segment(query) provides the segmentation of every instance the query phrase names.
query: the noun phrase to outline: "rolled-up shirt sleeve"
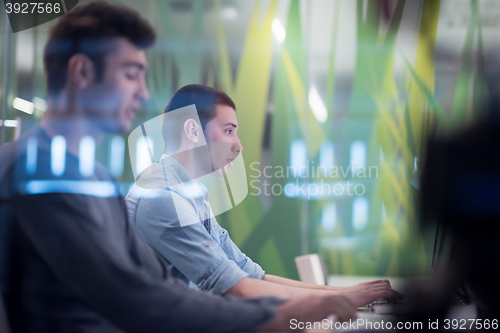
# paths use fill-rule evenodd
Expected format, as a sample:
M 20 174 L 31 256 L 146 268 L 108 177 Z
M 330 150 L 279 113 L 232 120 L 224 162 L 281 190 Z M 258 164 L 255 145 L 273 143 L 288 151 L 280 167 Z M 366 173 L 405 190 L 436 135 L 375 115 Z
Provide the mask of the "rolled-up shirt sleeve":
M 155 195 L 151 195 L 147 198 L 142 198 L 138 201 L 136 215 L 136 224 L 146 237 L 151 246 L 165 257 L 175 267 L 202 290 L 219 295 L 224 294 L 239 281 L 249 275 L 245 269 L 238 266 L 237 262 L 233 261 L 210 235 L 200 221 L 193 206 L 189 201 L 182 198 L 175 192 L 167 190 L 155 190 Z M 177 210 L 182 210 L 183 226 L 179 222 Z M 185 222 L 192 218 L 192 223 Z
M 262 279 L 265 273 L 261 266 L 254 262 L 240 250 L 236 244 L 232 240 L 226 230 L 216 223 L 216 228 L 220 238 L 221 242 L 221 246 L 223 250 L 229 258 L 237 264 L 243 271 L 247 273 L 249 278 Z

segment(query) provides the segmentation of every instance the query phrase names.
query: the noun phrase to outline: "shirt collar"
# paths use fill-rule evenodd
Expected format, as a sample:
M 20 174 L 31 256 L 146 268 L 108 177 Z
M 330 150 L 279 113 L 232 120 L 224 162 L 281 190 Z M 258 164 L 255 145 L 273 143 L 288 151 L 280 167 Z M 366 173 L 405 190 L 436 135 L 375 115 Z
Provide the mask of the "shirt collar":
M 202 194 L 203 197 L 208 200 L 209 196 L 208 190 L 205 185 L 200 182 L 194 182 L 189 175 L 183 165 L 174 158 L 166 154 L 163 154 L 160 159 L 160 162 L 163 166 L 169 173 L 168 180 L 169 185 L 171 186 L 179 184 L 188 184 L 188 183 L 197 185 Z
M 191 177 L 189 175 L 184 167 L 174 158 L 168 155 L 164 154 L 160 157 L 160 162 L 164 168 L 168 170 L 175 179 L 175 182 L 178 184 L 184 183 L 192 181 Z

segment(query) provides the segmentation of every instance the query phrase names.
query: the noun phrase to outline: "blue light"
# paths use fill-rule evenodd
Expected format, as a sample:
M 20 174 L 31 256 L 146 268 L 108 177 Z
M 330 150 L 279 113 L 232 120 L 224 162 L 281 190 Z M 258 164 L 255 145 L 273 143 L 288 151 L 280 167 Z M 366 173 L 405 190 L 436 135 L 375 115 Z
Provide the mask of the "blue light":
M 366 161 L 366 144 L 362 141 L 357 141 L 351 142 L 350 151 L 350 156 L 351 166 L 352 172 L 356 172 L 358 168 L 363 167 L 365 167 Z
M 290 162 L 292 169 L 294 177 L 301 177 L 307 174 L 307 147 L 304 141 L 300 139 L 295 139 L 291 144 L 291 155 Z
M 99 197 L 113 197 L 119 194 L 117 191 L 114 183 L 109 181 L 88 181 L 66 180 L 34 180 L 28 182 L 26 185 L 26 193 L 31 194 L 58 193 L 66 193 L 87 195 Z
M 330 141 L 323 141 L 320 147 L 320 168 L 321 173 L 325 176 L 327 175 L 327 170 L 330 170 L 334 163 L 334 146 L 332 142 Z
M 328 203 L 323 206 L 322 217 L 322 227 L 324 231 L 329 232 L 333 231 L 335 229 L 336 223 L 336 204 L 333 202 L 329 203 Z
M 33 136 L 34 137 L 30 137 L 27 141 L 26 160 L 26 172 L 31 175 L 35 174 L 37 169 L 37 161 L 38 145 L 37 138 Z
M 90 136 L 85 136 L 80 140 L 79 149 L 79 169 L 82 176 L 87 177 L 91 176 L 94 172 L 95 160 L 95 143 L 94 139 Z
M 141 172 L 152 164 L 151 156 L 150 151 L 153 152 L 154 148 L 153 140 L 148 137 L 144 138 L 144 136 L 140 136 L 136 142 L 136 159 L 135 163 L 136 167 L 136 173 L 138 176 Z
M 116 136 L 111 140 L 110 151 L 110 156 L 109 165 L 110 171 L 113 176 L 118 177 L 123 173 L 124 167 L 124 158 L 125 144 L 123 138 L 120 136 Z
M 52 137 L 51 146 L 51 170 L 53 175 L 57 177 L 63 175 L 65 168 L 66 146 L 66 141 L 64 137 L 60 135 Z
M 368 200 L 364 197 L 358 197 L 353 200 L 352 209 L 353 209 L 352 218 L 352 224 L 354 229 L 358 231 L 362 230 L 367 226 L 368 222 L 368 215 L 369 205 Z

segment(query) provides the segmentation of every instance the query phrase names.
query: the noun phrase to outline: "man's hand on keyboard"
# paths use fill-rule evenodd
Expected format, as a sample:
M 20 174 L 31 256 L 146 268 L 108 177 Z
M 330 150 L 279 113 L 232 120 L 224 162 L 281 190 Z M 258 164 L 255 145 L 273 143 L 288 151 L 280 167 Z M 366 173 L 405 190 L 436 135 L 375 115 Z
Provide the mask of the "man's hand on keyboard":
M 379 299 L 383 298 L 389 301 L 395 301 L 404 297 L 396 291 L 392 289 L 389 280 L 383 279 L 371 281 L 362 283 L 351 286 L 339 288 L 339 291 L 344 295 L 348 297 L 357 307 L 361 307 Z

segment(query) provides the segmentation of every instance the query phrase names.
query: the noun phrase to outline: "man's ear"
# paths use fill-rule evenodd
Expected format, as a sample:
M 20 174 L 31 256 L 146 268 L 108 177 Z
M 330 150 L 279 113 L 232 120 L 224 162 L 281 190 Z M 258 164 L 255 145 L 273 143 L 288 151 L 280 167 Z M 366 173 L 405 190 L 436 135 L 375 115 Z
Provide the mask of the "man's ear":
M 202 133 L 201 132 L 201 128 L 199 124 L 194 120 L 193 119 L 189 119 L 185 121 L 184 126 L 184 133 L 188 140 L 194 143 L 198 143 L 200 139 Z
M 74 87 L 80 89 L 84 89 L 88 87 L 91 83 L 95 81 L 96 73 L 94 64 L 86 54 L 77 53 L 70 58 L 68 62 L 68 67 L 67 73 L 68 83 Z

